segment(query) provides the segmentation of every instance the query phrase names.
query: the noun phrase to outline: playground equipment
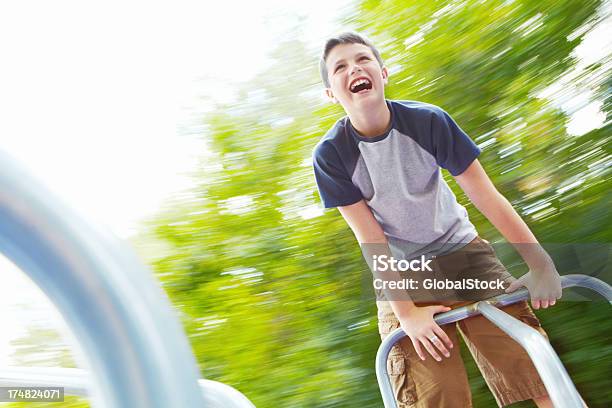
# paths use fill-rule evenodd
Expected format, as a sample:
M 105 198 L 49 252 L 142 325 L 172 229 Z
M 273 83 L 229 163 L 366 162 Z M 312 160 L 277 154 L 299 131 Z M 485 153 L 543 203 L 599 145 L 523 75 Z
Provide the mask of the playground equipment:
M 87 370 L 35 370 L 6 368 L 0 371 L 0 385 L 22 385 L 68 384 L 66 391 L 89 396 L 91 405 L 96 407 L 163 408 L 175 407 L 250 408 L 254 406 L 242 394 L 228 386 L 208 380 L 198 380 L 200 374 L 188 342 L 177 317 L 163 291 L 155 281 L 151 272 L 115 237 L 83 220 L 50 193 L 11 158 L 0 151 L 0 251 L 23 271 L 38 285 L 60 312 L 83 350 L 85 361 L 78 362 Z M 53 373 L 57 375 L 66 382 L 52 381 Z
M 504 312 L 498 308 L 512 304 L 529 298 L 529 293 L 525 288 L 509 294 L 504 294 L 492 298 L 436 315 L 434 319 L 438 325 L 453 323 L 480 313 L 509 335 L 526 350 L 533 362 L 546 388 L 555 408 L 576 408 L 583 407 L 582 400 L 562 363 L 548 341 L 535 329 Z M 384 339 L 379 347 L 376 358 L 376 373 L 385 408 L 397 408 L 387 370 L 387 362 L 388 356 L 394 344 L 406 335 L 401 328 L 397 328 Z M 563 289 L 574 286 L 588 288 L 600 294 L 612 303 L 612 287 L 606 283 L 596 278 L 584 275 L 566 275 L 561 277 Z
M 89 224 L 73 213 L 8 156 L 0 151 L 0 251 L 25 272 L 46 294 L 59 310 L 84 351 L 84 361 L 79 362 L 88 369 L 0 367 L 0 386 L 64 386 L 66 394 L 88 396 L 92 406 L 116 408 L 176 408 L 195 407 L 224 408 L 254 408 L 243 394 L 228 386 L 211 380 L 198 380 L 199 372 L 188 342 L 165 294 L 139 260 L 112 235 Z M 436 315 L 435 320 L 440 325 L 451 323 L 481 313 L 511 336 L 527 350 L 543 380 L 556 408 L 582 407 L 579 394 L 550 344 L 535 330 L 496 308 L 529 298 L 525 289 Z M 388 376 L 386 362 L 392 346 L 406 334 L 398 328 L 382 342 L 376 357 L 376 372 L 385 408 L 397 408 Z M 562 276 L 562 287 L 578 286 L 592 289 L 612 302 L 612 288 L 598 279 L 581 275 Z

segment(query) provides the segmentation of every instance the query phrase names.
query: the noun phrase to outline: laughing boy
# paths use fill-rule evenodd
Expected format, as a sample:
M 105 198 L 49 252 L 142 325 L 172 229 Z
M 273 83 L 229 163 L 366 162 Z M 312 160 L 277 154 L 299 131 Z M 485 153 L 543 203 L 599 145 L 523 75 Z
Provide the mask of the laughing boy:
M 426 256 L 434 260 L 434 276 L 446 279 L 464 279 L 501 280 L 507 284 L 505 291 L 510 293 L 523 285 L 529 289 L 534 309 L 551 307 L 561 295 L 560 278 L 551 259 L 511 205 L 496 189 L 477 158 L 481 151 L 447 113 L 439 107 L 424 102 L 386 100 L 384 91 L 389 75 L 378 51 L 368 40 L 355 33 L 345 33 L 326 41 L 319 69 L 331 102 L 341 104 L 347 115 L 335 123 L 314 149 L 314 172 L 320 195 L 325 207 L 337 207 L 358 240 L 366 258 L 385 256 L 411 260 Z M 399 407 L 471 407 L 471 394 L 463 362 L 456 344 L 459 329 L 499 405 L 505 406 L 521 400 L 533 399 L 539 407 L 553 407 L 546 390 L 528 355 L 517 343 L 481 315 L 466 319 L 455 325 L 438 326 L 432 316 L 459 304 L 458 299 L 478 300 L 455 291 L 427 292 L 432 298 L 421 297 L 422 293 L 410 292 L 408 297 L 391 297 L 391 291 L 377 292 L 379 330 L 382 338 L 400 326 L 407 335 L 392 349 L 387 366 Z M 474 205 L 518 251 L 531 270 L 517 280 L 512 277 L 497 258 L 488 242 L 480 238 L 464 207 L 459 204 L 441 174 L 440 168 L 448 170 Z M 546 335 L 526 301 L 506 307 L 505 311 Z M 489 297 L 500 292 L 478 292 L 479 299 Z

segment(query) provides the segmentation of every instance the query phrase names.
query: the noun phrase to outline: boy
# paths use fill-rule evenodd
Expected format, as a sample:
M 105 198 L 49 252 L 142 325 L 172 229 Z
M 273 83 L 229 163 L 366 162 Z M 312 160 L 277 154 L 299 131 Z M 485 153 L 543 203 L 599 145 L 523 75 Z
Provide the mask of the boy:
M 340 103 L 347 114 L 331 128 L 314 149 L 314 171 L 320 195 L 326 208 L 337 207 L 359 242 L 365 257 L 376 276 L 375 260 L 398 258 L 433 271 L 431 276 L 461 279 L 469 276 L 502 282 L 506 293 L 525 285 L 529 290 L 533 308 L 552 306 L 561 295 L 560 279 L 553 262 L 509 203 L 495 188 L 477 160 L 480 150 L 445 111 L 433 105 L 415 101 L 391 101 L 385 99 L 384 87 L 388 80 L 388 72 L 376 48 L 367 40 L 355 33 L 345 33 L 327 41 L 320 64 L 321 73 L 328 97 L 335 103 Z M 452 350 L 457 341 L 457 325 L 438 326 L 433 319 L 434 314 L 447 311 L 461 300 L 473 300 L 473 292 L 462 290 L 422 291 L 422 281 L 417 283 L 414 291 L 393 291 L 387 287 L 377 292 L 379 328 L 382 338 L 401 325 L 407 336 L 396 345 L 389 356 L 389 373 L 399 407 L 471 407 L 471 397 L 464 366 L 458 350 Z M 553 407 L 544 387 L 530 359 L 521 347 L 481 315 L 463 321 L 458 325 L 500 407 L 525 399 L 533 399 L 539 407 Z M 506 271 L 487 242 L 479 237 L 464 208 L 458 203 L 440 173 L 440 167 L 448 170 L 472 202 L 511 243 L 529 244 L 515 245 L 531 271 L 516 280 Z M 544 333 L 526 301 L 508 307 L 503 310 Z M 501 291 L 477 291 L 478 298 L 486 298 Z

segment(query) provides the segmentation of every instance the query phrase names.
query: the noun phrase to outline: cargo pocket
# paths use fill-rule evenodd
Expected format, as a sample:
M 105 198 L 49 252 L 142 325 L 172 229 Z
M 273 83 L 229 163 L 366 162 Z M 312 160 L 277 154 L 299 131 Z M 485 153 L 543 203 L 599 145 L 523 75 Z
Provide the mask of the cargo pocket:
M 405 356 L 400 350 L 396 350 L 397 345 L 392 350 L 387 361 L 387 370 L 394 393 L 395 398 L 398 404 L 398 408 L 408 408 L 417 401 L 416 388 L 412 379 L 409 375 L 409 362 Z
M 379 334 L 380 334 L 382 339 L 384 339 L 389 334 L 396 329 L 400 327 L 400 324 L 398 320 L 379 320 L 378 323 Z
M 413 380 L 409 374 L 409 360 L 406 356 L 408 355 L 400 348 L 401 342 L 399 342 L 394 345 L 389 354 L 387 361 L 387 371 L 393 390 L 395 398 L 398 404 L 398 408 L 408 408 L 417 401 L 416 388 Z M 380 335 L 383 340 L 392 332 L 401 326 L 396 318 L 385 320 L 378 320 L 378 326 Z

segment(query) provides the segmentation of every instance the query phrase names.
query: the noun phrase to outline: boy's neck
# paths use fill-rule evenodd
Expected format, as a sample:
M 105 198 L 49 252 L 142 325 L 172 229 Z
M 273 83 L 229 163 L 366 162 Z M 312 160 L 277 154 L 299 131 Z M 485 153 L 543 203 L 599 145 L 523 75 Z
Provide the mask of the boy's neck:
M 366 109 L 356 110 L 348 113 L 351 124 L 356 131 L 363 137 L 375 137 L 381 135 L 388 129 L 391 119 L 391 114 L 385 100 L 383 98 L 382 102 Z

